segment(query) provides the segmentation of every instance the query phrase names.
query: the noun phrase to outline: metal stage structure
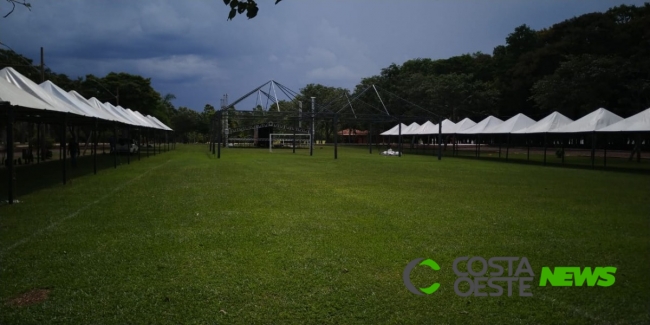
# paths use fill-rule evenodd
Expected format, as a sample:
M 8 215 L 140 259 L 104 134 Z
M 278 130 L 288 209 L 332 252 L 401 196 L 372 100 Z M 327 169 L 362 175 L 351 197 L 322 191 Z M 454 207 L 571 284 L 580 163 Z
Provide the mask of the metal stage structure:
M 296 144 L 295 134 L 310 134 L 309 155 L 313 155 L 317 124 L 321 130 L 330 136 L 334 147 L 334 159 L 338 159 L 338 135 L 339 125 L 346 123 L 366 126 L 368 130 L 368 151 L 372 153 L 372 136 L 378 136 L 378 130 L 405 122 L 435 120 L 441 123 L 443 116 L 402 99 L 406 104 L 416 108 L 422 114 L 402 115 L 391 115 L 380 94 L 377 86 L 373 85 L 349 97 L 346 91 L 327 103 L 318 103 L 315 97 L 307 98 L 311 103 L 309 110 L 303 110 L 303 102 L 306 98 L 278 82 L 271 80 L 255 88 L 231 103 L 228 102 L 227 94 L 221 101 L 221 108 L 215 114 L 211 123 L 210 142 L 210 150 L 217 158 L 221 158 L 221 148 L 250 147 L 268 148 L 270 144 L 268 138 L 271 133 L 294 134 L 292 142 Z M 256 110 L 238 110 L 234 107 L 253 95 L 256 99 Z M 375 93 L 382 108 L 364 102 L 361 98 L 364 94 L 371 94 Z M 292 104 L 283 111 L 277 92 L 289 98 L 285 102 Z M 397 143 L 400 156 L 403 148 L 401 130 L 400 126 Z M 356 105 L 363 105 L 367 112 L 371 108 L 375 113 L 361 113 L 354 109 Z M 439 161 L 442 157 L 442 146 L 439 145 L 437 154 Z M 438 133 L 438 144 L 442 143 L 442 133 Z M 264 101 L 266 106 L 259 108 Z M 295 144 L 292 151 L 295 153 Z

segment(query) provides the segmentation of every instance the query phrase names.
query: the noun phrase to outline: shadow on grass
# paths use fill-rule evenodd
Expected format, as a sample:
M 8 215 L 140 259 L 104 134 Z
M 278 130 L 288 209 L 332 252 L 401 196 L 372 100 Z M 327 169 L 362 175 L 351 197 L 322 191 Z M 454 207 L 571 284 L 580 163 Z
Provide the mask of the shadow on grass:
M 60 160 L 49 160 L 39 164 L 35 163 L 27 165 L 19 165 L 15 166 L 15 188 L 14 197 L 19 200 L 23 196 L 42 189 L 58 185 L 63 183 L 63 162 Z M 92 155 L 88 155 L 77 158 L 77 167 L 71 167 L 71 161 L 69 157 L 66 161 L 66 178 L 68 182 L 74 181 L 74 179 L 88 175 L 92 175 L 94 172 Z M 113 168 L 115 163 L 113 154 L 97 154 L 97 173 Z M 0 170 L 0 202 L 4 202 L 8 200 L 8 169 L 3 166 Z M 128 161 L 126 155 L 117 155 L 117 166 L 126 165 Z M 136 154 L 129 157 L 131 163 L 138 163 L 138 157 Z M 143 154 L 141 159 L 146 159 L 146 154 Z
M 533 157 L 529 160 L 525 157 L 509 157 L 507 160 L 503 155 L 500 159 L 498 156 L 482 156 L 477 158 L 472 154 L 462 154 L 448 158 L 472 159 L 476 160 L 525 165 L 543 166 L 576 169 L 583 169 L 604 171 L 619 172 L 639 174 L 650 174 L 650 164 L 647 162 L 628 161 L 627 159 L 619 158 L 607 158 L 607 166 L 604 165 L 602 158 L 597 160 L 593 166 L 589 157 L 574 157 L 565 159 L 564 163 L 555 157 L 548 157 L 545 164 L 542 157 Z

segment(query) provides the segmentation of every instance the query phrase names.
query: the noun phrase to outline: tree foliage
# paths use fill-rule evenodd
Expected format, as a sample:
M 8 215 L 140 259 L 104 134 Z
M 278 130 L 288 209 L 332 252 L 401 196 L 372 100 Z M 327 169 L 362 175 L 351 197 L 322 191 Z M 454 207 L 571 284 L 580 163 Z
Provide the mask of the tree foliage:
M 601 13 L 590 13 L 561 22 L 548 28 L 537 31 L 526 25 L 519 26 L 505 38 L 505 44 L 495 47 L 492 54 L 474 53 L 438 60 L 423 58 L 409 60 L 400 65 L 392 64 L 381 70 L 380 74 L 362 79 L 355 89 L 356 94 L 373 84 L 445 117 L 469 117 L 484 118 L 488 113 L 505 119 L 521 112 L 537 119 L 557 110 L 574 119 L 602 106 L 622 116 L 628 116 L 650 106 L 650 2 L 640 7 L 622 5 Z M 391 97 L 382 99 L 392 114 L 415 114 L 416 110 L 405 105 L 403 101 Z M 369 92 L 362 97 L 364 101 L 382 108 L 374 92 Z
M 234 18 L 239 14 L 245 14 L 250 19 L 256 17 L 259 10 L 257 3 L 253 0 L 223 0 L 225 5 L 231 7 L 228 16 L 228 20 L 232 20 Z M 278 4 L 281 0 L 276 0 L 274 4 Z

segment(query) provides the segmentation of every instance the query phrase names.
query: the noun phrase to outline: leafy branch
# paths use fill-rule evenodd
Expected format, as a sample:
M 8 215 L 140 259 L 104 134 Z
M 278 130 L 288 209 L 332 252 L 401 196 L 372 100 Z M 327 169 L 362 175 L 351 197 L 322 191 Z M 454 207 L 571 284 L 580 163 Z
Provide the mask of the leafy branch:
M 259 9 L 256 2 L 253 0 L 223 0 L 225 5 L 230 6 L 231 9 L 228 16 L 228 20 L 232 20 L 237 14 L 241 14 L 245 13 L 249 20 L 253 18 L 257 15 Z M 281 0 L 276 0 L 274 4 L 278 4 Z

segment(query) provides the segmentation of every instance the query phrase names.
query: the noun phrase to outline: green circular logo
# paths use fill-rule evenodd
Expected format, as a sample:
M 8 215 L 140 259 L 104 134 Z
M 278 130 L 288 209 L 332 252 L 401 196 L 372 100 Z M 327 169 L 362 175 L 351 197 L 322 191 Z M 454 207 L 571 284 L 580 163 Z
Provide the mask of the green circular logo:
M 403 281 L 408 290 L 416 295 L 431 294 L 438 290 L 440 283 L 434 283 L 430 286 L 425 288 L 416 288 L 412 283 L 410 279 L 410 275 L 412 270 L 418 265 L 427 266 L 436 271 L 440 270 L 439 266 L 434 260 L 421 258 L 417 258 L 409 262 L 405 268 L 403 274 Z

